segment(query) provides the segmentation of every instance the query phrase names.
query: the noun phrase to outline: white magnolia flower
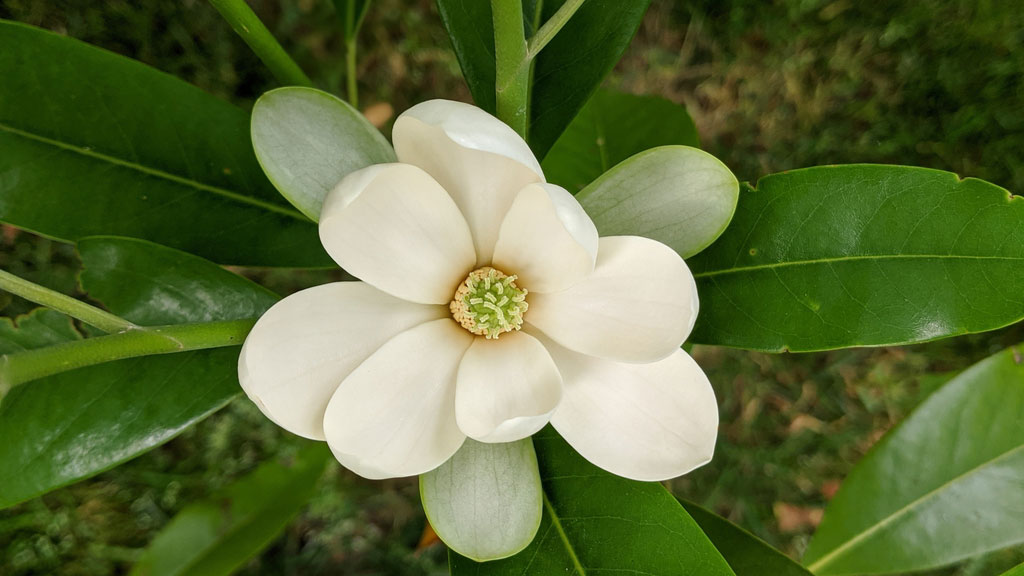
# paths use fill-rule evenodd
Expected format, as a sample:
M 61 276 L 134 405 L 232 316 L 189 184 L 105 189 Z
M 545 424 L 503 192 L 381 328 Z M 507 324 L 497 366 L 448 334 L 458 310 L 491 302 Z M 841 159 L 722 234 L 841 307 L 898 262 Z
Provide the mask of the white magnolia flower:
M 363 282 L 340 282 L 304 290 L 280 301 L 259 320 L 247 338 L 239 360 L 239 380 L 248 395 L 270 419 L 297 435 L 327 441 L 341 465 L 371 479 L 418 475 L 433 470 L 452 457 L 468 437 L 484 443 L 509 442 L 528 437 L 550 423 L 583 457 L 612 473 L 638 480 L 661 480 L 681 475 L 707 462 L 713 454 L 718 418 L 712 387 L 698 366 L 680 347 L 691 331 L 699 307 L 694 279 L 684 262 L 673 250 L 654 240 L 629 236 L 599 238 L 594 224 L 569 192 L 548 182 L 528 146 L 513 130 L 480 109 L 460 103 L 435 99 L 415 106 L 397 118 L 392 138 L 399 163 L 374 165 L 346 176 L 325 199 L 319 226 L 322 243 L 338 264 Z

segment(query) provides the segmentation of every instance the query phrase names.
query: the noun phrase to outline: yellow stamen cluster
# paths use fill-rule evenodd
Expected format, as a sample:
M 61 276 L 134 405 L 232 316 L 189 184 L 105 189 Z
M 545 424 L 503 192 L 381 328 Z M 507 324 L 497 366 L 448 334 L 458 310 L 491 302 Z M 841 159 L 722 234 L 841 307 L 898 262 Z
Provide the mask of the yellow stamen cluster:
M 482 267 L 470 273 L 464 282 L 460 284 L 449 307 L 454 319 L 470 332 L 491 339 L 496 339 L 503 333 L 520 329 L 523 322 L 523 315 L 529 306 L 526 300 L 527 290 L 518 287 L 515 283 L 517 276 L 510 276 L 491 267 Z

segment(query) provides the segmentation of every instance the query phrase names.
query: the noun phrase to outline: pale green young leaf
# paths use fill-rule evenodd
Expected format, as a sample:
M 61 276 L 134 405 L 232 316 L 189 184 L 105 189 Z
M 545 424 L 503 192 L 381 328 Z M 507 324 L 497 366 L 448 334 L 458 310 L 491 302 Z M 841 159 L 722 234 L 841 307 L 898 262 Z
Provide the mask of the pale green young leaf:
M 478 560 L 492 560 L 508 557 L 526 548 L 536 535 L 542 516 L 542 491 L 536 456 L 531 440 L 527 438 L 516 442 L 487 444 L 468 439 L 456 454 L 439 468 L 420 476 L 420 492 L 426 517 L 437 534 L 449 547 L 470 558 Z
M 581 191 L 576 197 L 593 220 L 601 236 L 626 235 L 644 236 L 664 243 L 686 258 L 698 253 L 716 240 L 727 227 L 736 209 L 739 187 L 738 181 L 728 168 L 713 156 L 698 149 L 684 146 L 663 146 L 639 153 L 618 164 Z
M 395 161 L 395 154 L 391 146 L 378 130 L 371 125 L 362 114 L 347 103 L 327 93 L 311 88 L 287 87 L 270 91 L 261 96 L 253 108 L 251 129 L 253 144 L 261 166 L 282 195 L 304 214 L 314 221 L 318 220 L 324 197 L 347 174 L 370 165 Z

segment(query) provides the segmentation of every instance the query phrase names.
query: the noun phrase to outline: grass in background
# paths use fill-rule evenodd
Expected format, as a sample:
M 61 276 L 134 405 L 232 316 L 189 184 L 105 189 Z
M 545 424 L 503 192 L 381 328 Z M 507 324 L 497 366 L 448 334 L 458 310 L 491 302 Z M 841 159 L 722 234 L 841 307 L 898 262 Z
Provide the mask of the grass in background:
M 1024 14 L 1009 4 L 982 0 L 924 0 L 913 3 L 802 0 L 776 1 L 655 0 L 632 46 L 607 83 L 626 91 L 657 94 L 686 105 L 697 122 L 705 146 L 746 181 L 776 171 L 827 163 L 882 162 L 929 166 L 983 178 L 1019 192 L 1024 190 Z M 676 493 L 705 504 L 799 558 L 830 494 L 871 444 L 952 373 L 1024 337 L 1020 326 L 995 333 L 897 349 L 857 349 L 810 355 L 771 355 L 698 347 L 694 353 L 717 388 L 722 423 L 716 457 L 710 465 L 669 484 Z M 0 574 L 96 575 L 125 572 L 147 542 L 181 507 L 222 487 L 294 441 L 241 400 L 157 450 L 95 478 L 0 513 Z M 206 2 L 0 0 L 0 16 L 50 28 L 147 63 L 246 107 L 274 83 L 265 69 Z M 437 546 L 416 550 L 424 522 L 414 481 L 366 482 L 336 467 L 326 476 L 308 509 L 268 551 L 245 567 L 242 574 L 446 574 L 444 551 Z M 432 1 L 376 0 L 360 36 L 360 92 L 363 105 L 386 130 L 394 114 L 425 98 L 470 99 Z M 341 94 L 345 70 L 338 22 L 327 0 L 252 1 L 257 13 L 320 86 Z M 0 244 L 0 267 L 66 293 L 74 293 L 78 261 L 71 247 L 5 228 Z M 284 294 L 334 278 L 328 272 L 257 271 L 258 279 Z M 994 554 L 936 574 L 990 576 L 1024 557 L 1012 551 Z M 24 300 L 0 298 L 0 313 L 13 317 L 32 308 Z

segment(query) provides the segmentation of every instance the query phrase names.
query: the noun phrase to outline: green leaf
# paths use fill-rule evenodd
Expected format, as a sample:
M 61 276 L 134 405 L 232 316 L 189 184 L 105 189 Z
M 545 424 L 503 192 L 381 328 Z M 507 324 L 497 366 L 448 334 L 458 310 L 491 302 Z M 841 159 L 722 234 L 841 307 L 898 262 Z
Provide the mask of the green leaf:
M 728 576 L 733 574 L 725 561 L 682 506 L 660 484 L 632 481 L 608 473 L 592 465 L 576 453 L 550 426 L 533 436 L 544 487 L 544 514 L 536 539 L 522 552 L 507 559 L 480 564 L 451 552 L 449 557 L 451 573 L 456 576 L 559 574 L 581 576 L 600 573 L 626 573 L 638 575 Z
M 238 347 L 129 359 L 67 372 L 16 387 L 0 403 L 0 493 L 0 509 L 54 489 L 97 474 L 161 444 L 230 402 L 241 393 L 237 379 Z M 178 322 L 229 319 L 262 311 L 275 300 L 266 290 L 198 257 L 142 241 L 116 238 L 89 238 L 80 245 L 85 271 L 82 276 L 83 287 L 113 312 L 139 323 L 165 324 Z
M 279 196 L 260 169 L 251 148 L 248 114 L 177 79 L 139 63 L 62 36 L 21 24 L 0 21 L 0 77 L 21 80 L 0 82 L 0 192 L 0 221 L 71 243 L 89 235 L 108 234 L 147 239 L 227 264 L 281 266 L 332 266 L 321 246 L 316 226 Z
M 301 510 L 311 496 L 330 456 L 325 443 L 309 443 L 288 461 L 264 463 L 252 473 L 227 487 L 213 498 L 186 506 L 158 534 L 131 571 L 132 576 L 208 576 L 229 575 L 272 542 Z
M 740 527 L 691 502 L 682 502 L 685 508 L 723 556 L 737 576 L 811 576 L 811 573 L 782 553 Z
M 44 308 L 38 308 L 13 320 L 6 317 L 0 318 L 0 354 L 5 354 L 44 347 L 81 338 L 70 318 L 58 312 Z
M 483 443 L 468 439 L 454 456 L 438 468 L 420 476 L 420 493 L 427 518 L 436 533 L 449 547 L 468 557 L 479 561 L 504 558 L 520 552 L 530 544 L 537 532 L 542 516 L 541 484 L 535 452 L 532 441 L 528 438 L 516 442 L 498 443 Z
M 575 193 L 581 190 L 615 165 L 638 153 L 658 146 L 681 145 L 699 148 L 699 140 L 695 126 L 685 108 L 660 97 L 636 95 L 603 89 L 594 94 L 550 150 L 541 165 L 548 181 L 558 184 Z
M 109 469 L 169 440 L 190 426 L 221 408 L 238 395 L 237 375 L 233 373 L 238 354 L 237 347 L 140 358 L 109 363 L 63 373 L 16 387 L 8 393 L 0 406 L 0 435 L 5 439 L 0 445 L 0 508 L 4 508 Z
M 535 59 L 530 105 L 529 144 L 538 158 L 542 159 L 625 51 L 637 29 L 649 4 L 649 0 L 587 0 L 578 10 L 558 34 Z M 476 104 L 491 113 L 495 113 L 495 66 L 494 33 L 490 3 L 482 0 L 437 0 L 438 7 Z M 524 17 L 531 21 L 523 24 L 531 31 L 537 28 L 560 8 L 565 0 L 550 0 L 543 2 L 528 1 L 524 3 Z
M 288 87 L 270 91 L 262 95 L 253 108 L 251 129 L 253 145 L 260 163 L 267 175 L 285 198 L 312 220 L 318 221 L 324 198 L 346 174 L 370 165 L 395 161 L 395 154 L 391 146 L 378 130 L 371 125 L 362 114 L 347 103 L 325 92 L 310 88 Z
M 342 23 L 343 39 L 348 41 L 356 37 L 368 11 L 370 4 L 370 0 L 333 0 L 337 15 L 341 19 Z
M 698 149 L 684 146 L 664 146 L 639 153 L 620 163 L 592 183 L 576 196 L 593 220 L 601 236 L 622 235 L 639 235 L 657 240 L 673 248 L 685 259 L 706 248 L 724 232 L 735 212 L 739 193 L 739 183 L 729 169 L 716 158 Z
M 258 317 L 277 301 L 278 297 L 267 289 L 201 258 L 142 240 L 114 237 L 89 237 L 79 241 L 78 250 L 84 266 L 79 277 L 82 289 L 122 317 L 143 326 L 241 319 Z
M 995 549 L 1024 543 L 1024 524 L 1020 518 L 1024 505 L 1024 367 L 1022 350 L 1018 345 L 977 363 L 934 393 L 872 449 L 851 472 L 829 505 L 803 561 L 817 575 L 866 574 L 918 571 L 951 563 Z
M 761 178 L 756 189 L 745 187 L 730 227 L 713 245 L 688 262 L 698 282 L 701 310 L 691 338 L 693 342 L 770 351 L 812 351 L 846 347 L 906 344 L 995 329 L 1024 319 L 1024 200 L 986 182 L 941 171 L 901 166 L 852 165 L 810 168 Z
M 7 317 L 0 317 L 0 365 L 3 369 L 3 374 L 0 374 L 0 406 L 10 392 L 11 388 L 19 384 L 19 380 L 11 373 L 16 371 L 7 355 L 14 354 L 21 358 L 25 357 L 16 353 L 63 344 L 69 344 L 77 340 L 81 340 L 82 336 L 72 322 L 71 318 L 57 311 L 44 308 L 38 308 L 14 319 Z M 66 358 L 58 357 L 54 361 L 64 363 Z
M 1024 563 L 1023 563 L 1003 574 L 1002 576 L 1024 576 Z
M 538 158 L 543 158 L 548 151 L 624 53 L 641 22 L 650 0 L 587 0 L 535 60 L 530 110 L 529 142 Z M 563 4 L 565 0 L 543 1 L 543 15 L 540 21 L 546 21 Z
M 496 72 L 494 32 L 490 2 L 475 0 L 437 0 L 437 5 L 443 22 L 476 105 L 492 114 L 496 113 L 496 96 L 495 92 Z

